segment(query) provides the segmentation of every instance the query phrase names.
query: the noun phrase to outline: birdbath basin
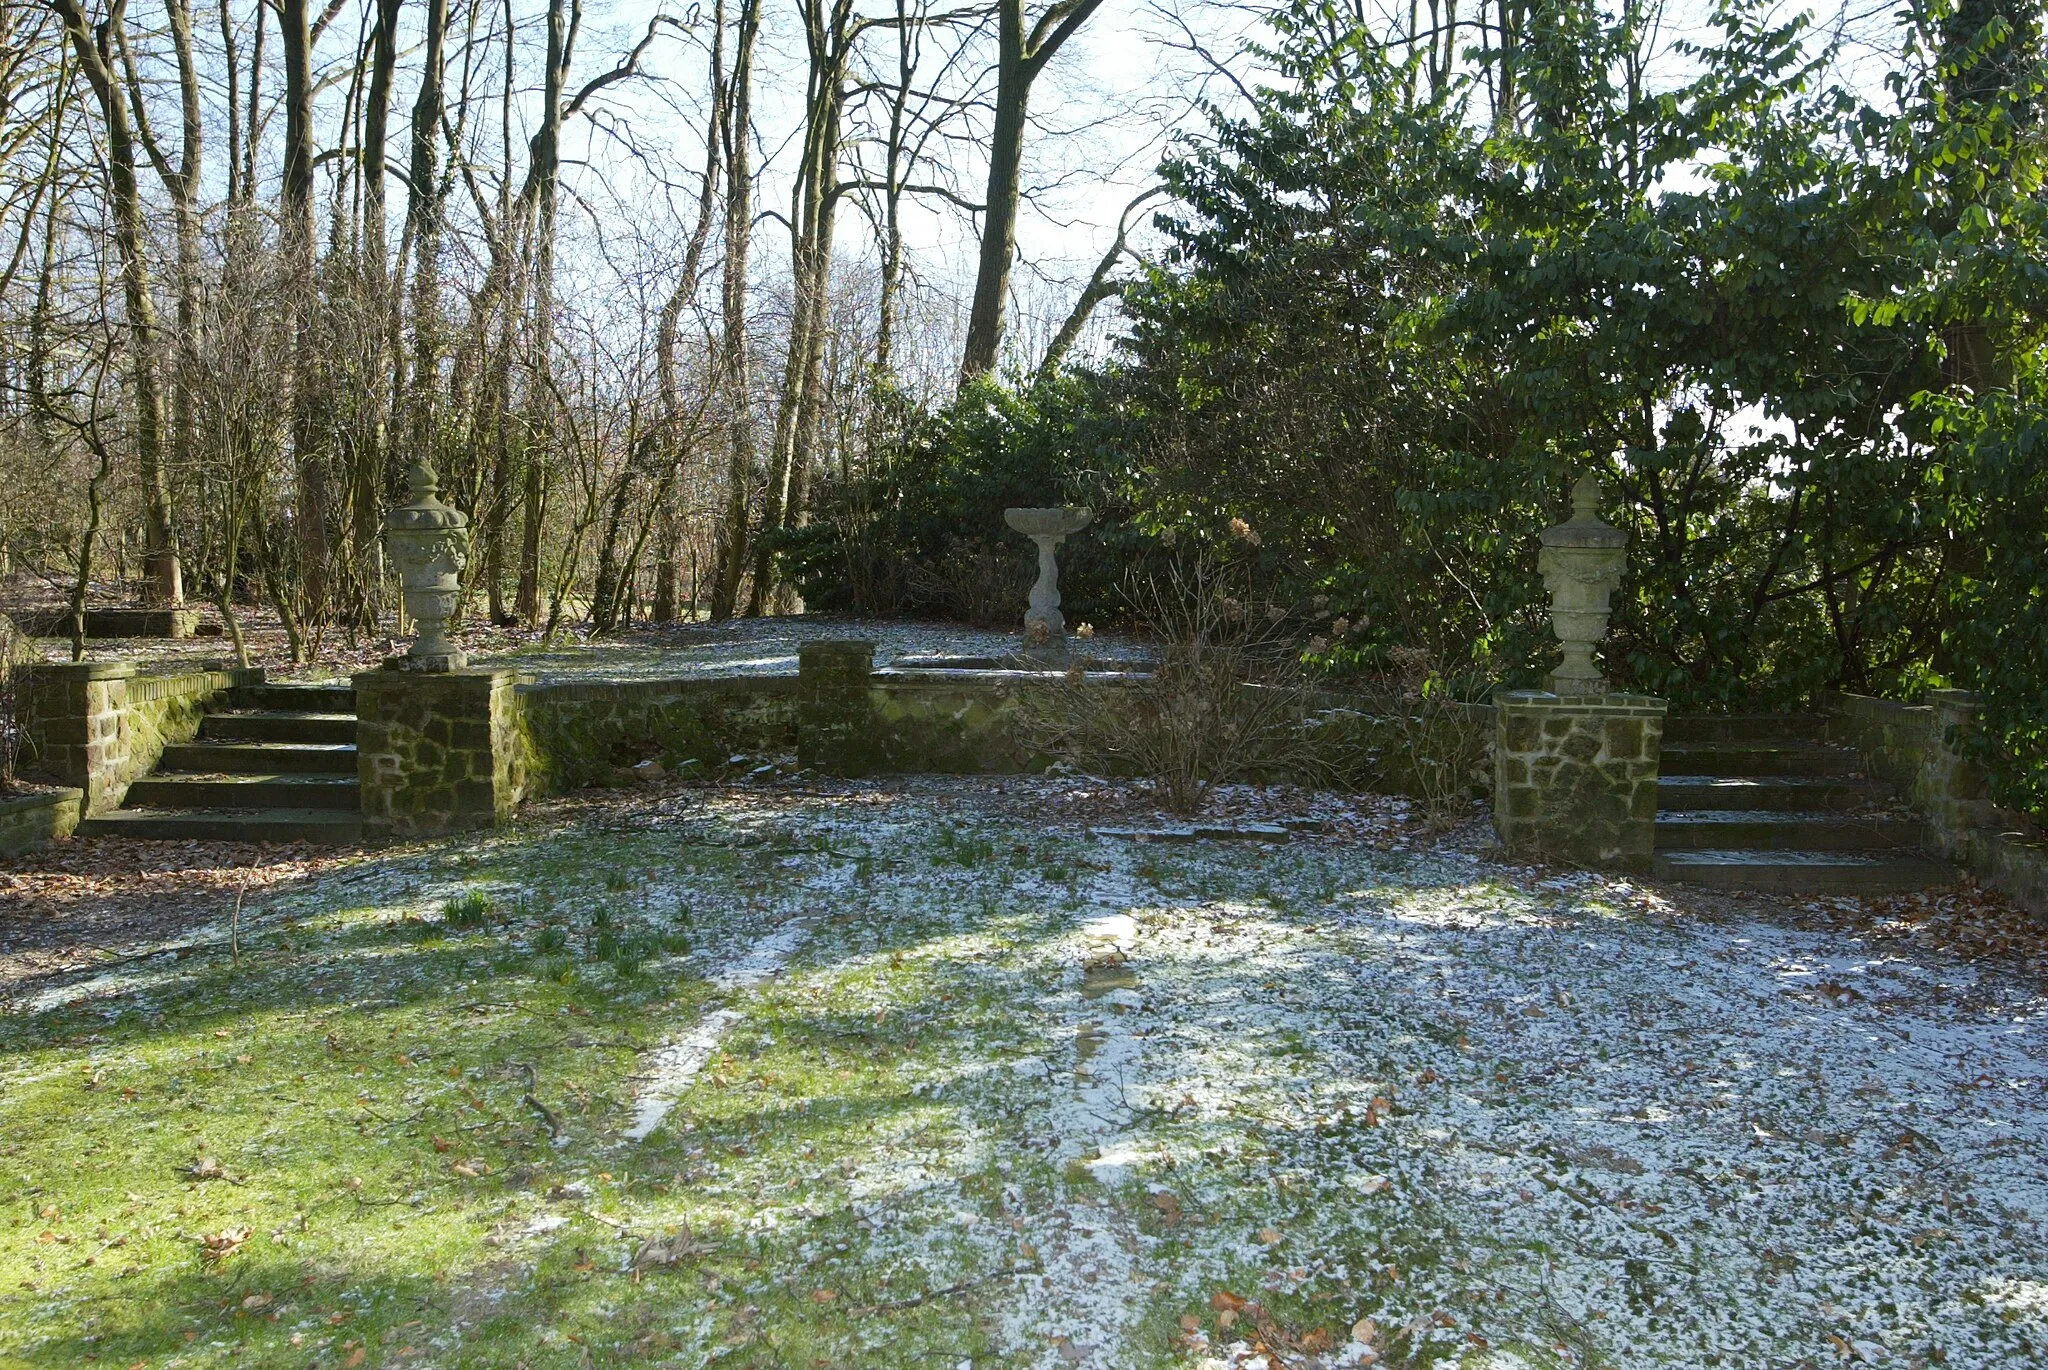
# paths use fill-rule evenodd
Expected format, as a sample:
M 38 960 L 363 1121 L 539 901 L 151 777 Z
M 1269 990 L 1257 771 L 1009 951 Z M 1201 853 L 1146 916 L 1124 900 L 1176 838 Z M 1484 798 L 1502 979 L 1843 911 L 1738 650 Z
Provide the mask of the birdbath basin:
M 1013 530 L 1033 539 L 1049 537 L 1057 541 L 1082 530 L 1092 521 L 1092 510 L 1072 507 L 1055 507 L 1051 508 L 1007 508 L 1004 513 L 1005 521 Z
M 1092 520 L 1092 510 L 1074 507 L 1052 507 L 1044 508 L 1007 508 L 1003 517 L 1010 528 L 1034 540 L 1038 548 L 1039 572 L 1030 597 L 1024 628 L 1024 646 L 1027 654 L 1052 660 L 1064 659 L 1066 652 L 1064 620 L 1060 610 L 1056 548 L 1065 537 L 1086 527 Z

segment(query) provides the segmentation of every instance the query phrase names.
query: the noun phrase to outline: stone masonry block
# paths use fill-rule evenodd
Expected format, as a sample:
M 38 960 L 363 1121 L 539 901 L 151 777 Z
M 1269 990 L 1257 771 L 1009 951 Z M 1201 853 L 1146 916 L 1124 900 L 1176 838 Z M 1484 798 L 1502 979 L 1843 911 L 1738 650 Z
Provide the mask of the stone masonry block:
M 1496 695 L 1495 822 L 1503 844 L 1514 854 L 1574 864 L 1646 868 L 1651 858 L 1664 702 L 1649 697 L 1612 694 L 1573 697 L 1513 690 Z

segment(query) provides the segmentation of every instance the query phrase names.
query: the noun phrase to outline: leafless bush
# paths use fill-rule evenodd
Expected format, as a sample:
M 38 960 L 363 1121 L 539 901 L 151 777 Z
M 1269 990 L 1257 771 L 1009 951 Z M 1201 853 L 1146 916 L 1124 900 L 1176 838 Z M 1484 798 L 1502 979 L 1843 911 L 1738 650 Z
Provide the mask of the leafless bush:
M 955 621 L 986 628 L 1011 627 L 1020 621 L 1035 571 L 1034 564 L 1015 547 L 997 547 L 978 540 L 955 539 L 935 564 L 910 566 L 906 577 L 910 602 L 919 609 Z
M 1441 828 L 1468 816 L 1473 799 L 1487 784 L 1494 725 L 1491 709 L 1458 700 L 1435 655 L 1423 648 L 1395 648 L 1391 654 L 1397 669 L 1393 678 L 1357 701 L 1355 708 L 1343 711 L 1356 735 L 1346 749 L 1356 758 L 1348 769 L 1364 772 L 1355 779 L 1372 788 L 1407 795 L 1420 803 L 1425 824 Z M 1337 721 L 1326 717 L 1326 733 Z
M 1310 783 L 1326 770 L 1309 722 L 1316 694 L 1301 668 L 1294 624 L 1286 610 L 1252 595 L 1244 573 L 1206 553 L 1176 559 L 1156 574 L 1129 578 L 1123 590 L 1132 618 L 1156 640 L 1157 662 L 1149 677 L 1128 688 L 1110 689 L 1070 671 L 1067 686 L 1025 712 L 1041 749 L 1092 770 L 1140 774 L 1152 780 L 1167 810 L 1182 814 L 1197 813 L 1216 784 L 1275 778 Z
M 12 618 L 0 613 L 0 794 L 12 790 L 16 777 L 16 769 L 31 719 L 30 674 L 21 667 L 36 657 L 31 640 L 18 629 Z

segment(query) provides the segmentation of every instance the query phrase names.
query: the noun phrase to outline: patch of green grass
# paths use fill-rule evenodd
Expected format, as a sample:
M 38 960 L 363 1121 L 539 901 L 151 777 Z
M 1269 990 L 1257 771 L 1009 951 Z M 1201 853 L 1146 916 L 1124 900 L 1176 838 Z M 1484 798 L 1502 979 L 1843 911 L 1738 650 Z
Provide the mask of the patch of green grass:
M 458 929 L 479 929 L 489 924 L 494 907 L 493 902 L 488 894 L 481 890 L 471 889 L 447 901 L 442 908 L 442 922 L 448 927 Z

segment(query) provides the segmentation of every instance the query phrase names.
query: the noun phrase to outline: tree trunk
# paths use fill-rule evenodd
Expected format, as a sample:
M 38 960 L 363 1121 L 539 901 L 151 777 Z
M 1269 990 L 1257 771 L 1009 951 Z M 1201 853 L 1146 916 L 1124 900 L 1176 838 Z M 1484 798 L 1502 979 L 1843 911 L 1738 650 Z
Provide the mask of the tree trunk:
M 533 161 L 528 174 L 539 183 L 533 283 L 533 380 L 529 392 L 529 436 L 522 487 L 522 531 L 516 613 L 530 627 L 538 624 L 541 535 L 544 520 L 547 466 L 553 448 L 555 403 L 552 364 L 554 258 L 558 207 L 560 134 L 563 112 L 563 92 L 580 4 L 571 15 L 567 0 L 549 0 L 547 19 L 547 63 L 541 127 L 532 144 Z
M 123 30 L 126 0 L 114 0 L 107 19 L 95 33 L 76 0 L 49 0 L 65 29 L 101 111 L 107 133 L 106 168 L 114 240 L 120 264 L 129 338 L 130 381 L 136 416 L 136 447 L 143 495 L 145 540 L 144 561 L 149 599 L 169 606 L 183 603 L 182 584 L 163 449 L 164 409 L 160 378 L 158 326 L 145 251 L 146 230 L 137 179 L 134 136 L 114 68 L 117 35 Z
M 802 0 L 810 65 L 804 151 L 794 191 L 792 256 L 793 306 L 789 341 L 761 521 L 762 536 L 756 542 L 747 614 L 757 615 L 775 608 L 771 534 L 791 523 L 794 494 L 805 485 L 798 468 L 813 448 L 807 430 L 814 406 L 830 280 L 830 256 L 838 191 L 837 171 L 851 7 L 845 0 Z
M 999 0 L 998 71 L 977 277 L 961 367 L 963 383 L 993 369 L 999 360 L 1009 294 L 1009 277 L 1014 256 L 1016 221 L 1020 202 L 1023 143 L 1032 85 L 1058 50 L 1099 7 L 1100 0 L 1054 5 L 1026 31 L 1023 0 Z
M 444 101 L 443 88 L 444 48 L 448 15 L 447 0 L 428 0 L 421 82 L 412 110 L 407 234 L 411 239 L 414 257 L 411 310 L 413 335 L 412 364 L 405 405 L 410 459 L 432 463 L 436 454 L 438 380 L 441 322 L 439 263 L 443 233 L 443 211 L 438 164 L 438 146 Z
M 746 312 L 747 258 L 752 225 L 750 151 L 753 56 L 761 18 L 761 0 L 742 0 L 724 129 L 725 162 L 729 172 L 725 222 L 726 254 L 722 294 L 723 315 L 722 382 L 728 408 L 728 462 L 726 504 L 715 547 L 709 615 L 715 622 L 731 618 L 735 609 L 745 561 L 748 499 L 753 462 L 753 428 Z
M 191 471 L 195 454 L 195 423 L 192 385 L 196 376 L 200 294 L 200 217 L 197 202 L 203 146 L 203 118 L 188 0 L 165 0 L 166 15 L 177 67 L 180 102 L 180 141 L 178 163 L 174 168 L 152 133 L 141 81 L 123 27 L 112 26 L 127 83 L 137 136 L 172 201 L 176 266 L 174 283 L 177 326 L 172 355 L 170 426 L 173 468 Z
M 317 623 L 325 619 L 329 606 L 327 527 L 325 370 L 318 341 L 313 200 L 313 88 L 311 23 L 306 0 L 280 0 L 279 15 L 284 50 L 286 131 L 281 194 L 282 220 L 281 233 L 294 347 L 292 370 L 292 435 L 296 489 L 296 535 L 300 596 L 305 622 Z
M 373 624 L 376 616 L 376 588 L 381 579 L 381 514 L 387 479 L 389 433 L 385 421 L 388 404 L 386 382 L 391 370 L 393 301 L 388 254 L 388 124 L 396 61 L 396 32 L 403 0 L 378 0 L 362 137 L 364 300 L 362 304 L 368 329 L 365 410 L 370 416 L 369 439 L 355 455 L 350 503 L 352 510 L 351 536 L 360 577 L 358 613 Z

